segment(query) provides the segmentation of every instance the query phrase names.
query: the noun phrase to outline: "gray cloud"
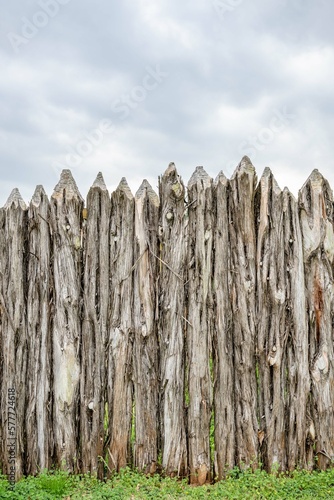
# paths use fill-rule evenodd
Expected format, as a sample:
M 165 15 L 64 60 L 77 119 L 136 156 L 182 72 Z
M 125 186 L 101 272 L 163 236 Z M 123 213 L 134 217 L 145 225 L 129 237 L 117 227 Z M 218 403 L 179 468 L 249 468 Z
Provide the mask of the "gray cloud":
M 86 0 L 19 0 L 6 4 L 0 26 L 0 66 L 2 77 L 0 83 L 0 206 L 4 203 L 12 188 L 18 186 L 26 200 L 30 199 L 36 184 L 42 183 L 50 195 L 68 155 L 77 153 L 78 146 L 94 134 L 98 139 L 101 122 L 108 119 L 113 128 L 111 132 L 103 133 L 98 145 L 71 168 L 84 197 L 97 172 L 101 169 L 111 190 L 115 188 L 122 175 L 126 176 L 134 191 L 145 176 L 156 186 L 158 177 L 172 160 L 187 182 L 197 165 L 203 165 L 213 177 L 222 169 L 229 176 L 244 153 L 249 152 L 260 176 L 265 166 L 271 167 L 281 187 L 287 185 L 295 194 L 313 168 L 319 168 L 334 186 L 331 159 L 333 124 L 333 83 L 334 51 L 331 21 L 334 15 L 334 4 L 328 0 L 278 0 L 242 2 L 220 15 L 213 0 L 176 1 L 172 0 L 124 2 L 101 0 L 97 3 Z M 274 125 L 273 118 L 283 110 L 295 117 L 280 127 Z M 45 12 L 45 26 L 39 27 L 30 39 L 24 37 L 36 23 L 44 24 L 40 11 Z M 158 66 L 162 73 L 169 73 L 158 81 L 146 76 Z M 234 4 L 226 0 L 217 0 L 220 7 Z M 47 13 L 46 5 L 55 9 L 53 17 Z

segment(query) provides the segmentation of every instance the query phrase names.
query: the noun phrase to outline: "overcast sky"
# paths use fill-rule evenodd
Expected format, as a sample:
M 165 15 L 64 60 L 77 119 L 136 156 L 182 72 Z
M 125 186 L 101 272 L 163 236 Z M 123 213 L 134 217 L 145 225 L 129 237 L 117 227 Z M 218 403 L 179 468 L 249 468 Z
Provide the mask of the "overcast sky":
M 84 198 L 99 171 L 103 173 L 107 185 L 112 191 L 125 175 L 134 193 L 144 177 L 156 188 L 158 177 L 173 160 L 186 183 L 197 165 L 202 165 L 213 178 L 222 170 L 229 177 L 244 154 L 249 155 L 260 176 L 266 166 L 271 167 L 282 189 L 286 184 L 295 195 L 312 170 L 317 167 L 334 187 L 333 153 L 334 1 L 329 0 L 96 0 L 1 0 L 0 81 L 0 205 L 4 204 L 12 188 L 18 187 L 25 200 L 29 201 L 37 184 L 43 184 L 50 196 L 63 168 L 70 168 Z

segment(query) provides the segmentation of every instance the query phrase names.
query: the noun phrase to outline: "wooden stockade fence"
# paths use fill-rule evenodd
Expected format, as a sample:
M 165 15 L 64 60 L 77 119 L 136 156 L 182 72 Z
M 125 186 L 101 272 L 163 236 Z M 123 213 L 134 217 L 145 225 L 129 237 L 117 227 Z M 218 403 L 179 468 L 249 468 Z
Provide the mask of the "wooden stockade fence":
M 124 178 L 110 197 L 100 173 L 89 192 L 85 206 L 70 172 L 65 170 L 50 200 L 39 185 L 28 208 L 16 189 L 0 212 L 0 386 L 1 390 L 0 469 L 9 474 L 8 391 L 15 389 L 16 403 L 15 457 L 16 477 L 54 466 L 99 475 L 130 465 L 147 472 L 163 471 L 170 475 L 188 476 L 194 484 L 221 477 L 234 466 L 283 470 L 329 468 L 334 461 L 334 284 L 333 275 L 334 253 L 333 194 L 328 183 L 316 169 L 302 187 L 297 201 L 287 189 L 280 190 L 270 170 L 266 168 L 259 182 L 250 160 L 245 156 L 229 181 L 221 172 L 215 181 L 199 166 L 185 188 L 172 162 L 159 181 L 159 197 L 145 180 L 134 198 Z

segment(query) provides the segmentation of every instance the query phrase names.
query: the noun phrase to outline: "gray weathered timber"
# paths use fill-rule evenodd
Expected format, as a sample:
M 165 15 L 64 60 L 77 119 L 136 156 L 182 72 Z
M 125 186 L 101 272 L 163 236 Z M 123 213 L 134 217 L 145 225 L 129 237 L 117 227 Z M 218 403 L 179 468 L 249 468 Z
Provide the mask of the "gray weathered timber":
M 211 416 L 212 394 L 210 367 L 213 306 L 211 281 L 212 267 L 212 255 L 214 224 L 212 192 L 213 192 L 212 180 L 202 167 L 197 167 L 188 184 L 188 257 L 187 261 L 188 281 L 187 361 L 188 365 L 188 389 L 189 395 L 188 418 L 188 441 L 190 478 L 191 484 L 203 484 L 209 476 L 211 468 L 210 459 L 210 422 Z
M 284 401 L 285 405 L 286 423 L 287 469 L 291 471 L 298 467 L 308 468 L 313 459 L 309 455 L 312 450 L 313 442 L 311 424 L 308 415 L 309 411 L 310 385 L 308 354 L 309 349 L 308 342 L 307 320 L 302 238 L 297 202 L 286 187 L 283 192 L 283 221 L 284 233 L 281 241 L 276 243 L 282 247 L 284 241 L 285 273 L 285 315 L 287 352 L 286 367 L 286 397 Z
M 160 416 L 162 451 L 162 466 L 166 474 L 184 476 L 187 472 L 187 455 L 185 421 L 184 378 L 184 366 L 185 294 L 185 249 L 184 226 L 185 222 L 184 185 L 176 170 L 174 163 L 171 163 L 160 180 L 159 186 L 161 207 L 159 233 L 160 237 L 159 286 L 159 337 L 161 393 L 160 398 Z
M 50 295 L 52 283 L 50 259 L 51 255 L 50 214 L 50 206 L 48 198 L 42 186 L 37 186 L 28 210 L 28 237 L 27 310 L 27 347 L 28 359 L 26 385 L 28 394 L 25 419 L 26 425 L 26 434 L 29 439 L 26 461 L 26 473 L 35 475 L 39 470 L 51 467 L 52 445 L 52 421 L 51 364 L 52 357 L 51 342 L 51 322 Z
M 2 416 L 2 470 L 5 474 L 9 472 L 8 454 L 7 450 L 11 442 L 8 427 L 14 432 L 13 421 L 9 420 L 9 409 L 8 389 L 15 389 L 16 405 L 15 409 L 16 417 L 16 451 L 15 458 L 16 478 L 20 478 L 24 470 L 25 455 L 28 451 L 25 445 L 25 420 L 24 420 L 26 400 L 29 396 L 26 389 L 26 369 L 27 361 L 26 338 L 26 293 L 27 279 L 26 275 L 27 243 L 27 210 L 19 192 L 16 188 L 10 196 L 2 212 L 2 234 L 6 243 L 2 248 L 0 276 L 1 282 L 0 296 L 1 312 L 1 346 L 3 359 L 2 372 L 1 410 Z
M 214 189 L 215 212 L 216 222 L 214 234 L 213 296 L 214 302 L 213 354 L 214 362 L 214 384 L 213 397 L 214 401 L 215 445 L 215 475 L 220 479 L 224 477 L 226 472 L 234 467 L 236 451 L 235 442 L 235 413 L 234 390 L 234 368 L 232 326 L 232 317 L 229 294 L 231 277 L 230 268 L 229 227 L 228 209 L 229 183 L 224 174 L 220 173 L 215 180 Z
M 298 202 L 286 188 L 281 192 L 268 168 L 257 185 L 255 169 L 245 156 L 229 181 L 221 172 L 214 183 L 200 166 L 189 181 L 188 195 L 173 163 L 159 181 L 160 200 L 145 180 L 134 198 L 124 178 L 110 198 L 100 173 L 88 195 L 86 209 L 70 172 L 65 170 L 49 202 L 42 186 L 38 186 L 28 209 L 16 188 L 0 213 L 0 470 L 9 473 L 8 389 L 16 390 L 16 478 L 44 467 L 63 467 L 70 471 L 89 472 L 101 477 L 130 464 L 149 474 L 162 470 L 169 475 L 190 476 L 191 484 L 203 484 L 214 476 L 222 479 L 233 466 L 256 468 L 261 461 L 267 470 L 327 469 L 334 461 L 334 326 L 334 242 L 333 195 L 327 181 L 315 170 L 301 189 Z M 214 419 L 214 449 L 210 447 L 210 420 Z
M 256 252 L 256 243 L 254 217 L 254 194 L 256 183 L 256 172 L 248 157 L 244 157 L 230 180 L 229 217 L 229 225 L 231 260 L 231 288 L 230 293 L 233 319 L 232 324 L 232 333 L 234 356 L 235 406 L 237 466 L 251 465 L 256 466 L 258 455 L 258 426 L 256 408 L 257 402 L 256 362 L 255 357 L 256 335 L 256 298 L 256 268 L 255 264 Z
M 110 226 L 110 272 L 111 294 L 110 321 L 107 355 L 108 363 L 108 383 L 107 398 L 109 410 L 109 432 L 110 440 L 108 457 L 109 469 L 117 470 L 131 464 L 131 453 L 130 444 L 132 417 L 132 398 L 133 394 L 132 371 L 133 326 L 133 282 L 134 226 L 134 198 L 124 177 L 111 198 L 112 208 Z
M 258 204 L 257 257 L 257 300 L 258 322 L 257 326 L 258 346 L 258 369 L 260 384 L 259 404 L 260 440 L 262 444 L 262 460 L 269 471 L 280 466 L 284 471 L 286 467 L 285 403 L 286 344 L 287 338 L 285 320 L 285 283 L 286 265 L 284 255 L 284 246 L 279 244 L 282 239 L 284 230 L 283 223 L 283 199 L 282 192 L 275 180 L 269 168 L 266 168 L 261 178 L 256 194 Z
M 309 356 L 312 391 L 311 402 L 311 421 L 308 434 L 315 444 L 315 451 L 318 461 L 318 466 L 323 469 L 329 466 L 334 457 L 334 382 L 333 361 L 334 357 L 333 340 L 334 292 L 333 273 L 334 251 L 333 212 L 333 193 L 328 183 L 318 171 L 314 170 L 302 188 L 299 194 L 299 204 L 300 216 L 303 238 L 303 247 L 306 283 L 306 291 L 308 311 L 309 343 Z
M 88 194 L 87 201 L 87 208 L 84 212 L 83 223 L 85 233 L 84 238 L 85 243 L 84 248 L 83 311 L 81 352 L 81 367 L 80 390 L 81 405 L 80 412 L 80 435 L 82 470 L 103 477 L 103 462 L 98 458 L 104 456 L 104 423 L 106 379 L 106 365 L 105 354 L 108 324 L 109 298 L 109 232 L 111 205 L 109 194 L 101 174 L 98 175 Z
M 52 337 L 53 343 L 53 390 L 54 402 L 53 421 L 54 427 L 55 463 L 57 467 L 72 471 L 77 469 L 80 395 L 79 397 L 80 381 L 81 304 L 82 249 L 82 230 L 81 225 L 83 205 L 83 201 L 70 171 L 64 170 L 51 198 L 51 216 L 53 243 L 53 256 L 54 294 L 53 303 L 54 311 Z
M 134 257 L 135 261 L 134 280 L 134 323 L 135 333 L 133 357 L 135 406 L 135 429 L 134 464 L 140 471 L 149 468 L 154 469 L 158 454 L 158 392 L 159 388 L 158 379 L 158 359 L 157 316 L 157 272 L 158 268 L 157 251 L 159 208 L 159 200 L 149 183 L 145 179 L 135 196 L 135 250 Z

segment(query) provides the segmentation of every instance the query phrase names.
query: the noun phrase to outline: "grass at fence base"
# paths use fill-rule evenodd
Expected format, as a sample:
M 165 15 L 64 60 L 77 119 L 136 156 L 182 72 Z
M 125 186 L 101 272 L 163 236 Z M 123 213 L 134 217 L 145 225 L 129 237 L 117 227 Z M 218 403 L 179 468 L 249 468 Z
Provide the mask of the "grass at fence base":
M 227 479 L 213 485 L 207 485 L 200 487 L 190 487 L 185 480 L 179 481 L 175 479 L 163 478 L 157 475 L 150 477 L 125 469 L 106 482 L 102 482 L 88 475 L 71 476 L 64 472 L 44 472 L 35 478 L 29 477 L 22 480 L 17 483 L 14 490 L 9 490 L 7 479 L 0 475 L 0 499 L 48 500 L 53 499 L 73 500 L 92 499 L 115 499 L 120 500 L 131 499 L 167 499 L 171 500 L 185 498 L 204 499 L 208 498 L 227 499 L 296 499 L 300 498 L 317 499 L 334 499 L 334 469 L 324 472 L 295 471 L 290 476 L 282 475 L 271 475 L 259 470 L 253 473 L 249 471 L 242 472 L 236 468 L 232 471 Z

